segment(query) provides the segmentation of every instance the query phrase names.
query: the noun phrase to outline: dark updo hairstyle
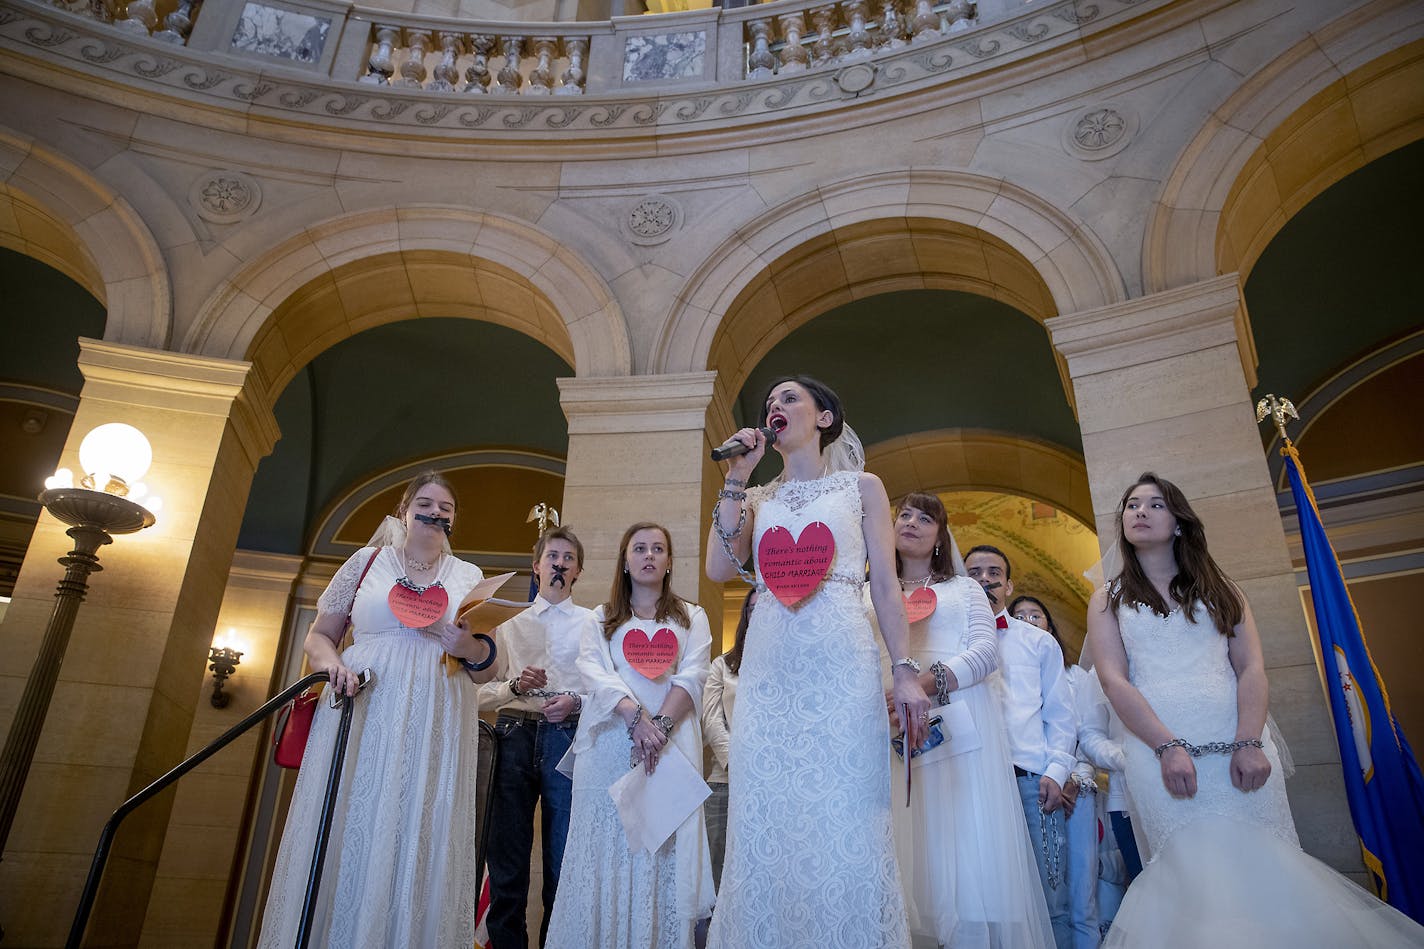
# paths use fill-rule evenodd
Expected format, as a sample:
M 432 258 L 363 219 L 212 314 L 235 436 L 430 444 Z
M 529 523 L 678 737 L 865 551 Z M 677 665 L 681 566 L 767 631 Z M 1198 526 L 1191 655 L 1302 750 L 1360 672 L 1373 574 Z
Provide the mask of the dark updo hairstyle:
M 1149 484 L 1157 488 L 1167 508 L 1177 521 L 1179 532 L 1173 541 L 1173 553 L 1179 571 L 1169 584 L 1169 593 L 1182 608 L 1189 621 L 1194 622 L 1197 603 L 1203 605 L 1219 632 L 1230 637 L 1245 615 L 1241 594 L 1209 554 L 1202 522 L 1192 509 L 1185 495 L 1175 484 L 1149 471 L 1141 474 L 1124 493 L 1118 507 L 1118 547 L 1123 563 L 1122 571 L 1109 585 L 1108 607 L 1115 611 L 1120 605 L 1145 606 L 1161 617 L 1169 616 L 1171 609 L 1143 570 L 1134 547 L 1125 536 L 1123 521 L 1126 503 L 1138 487 Z
M 820 430 L 820 447 L 822 451 L 840 436 L 844 427 L 844 409 L 839 396 L 830 388 L 816 379 L 803 375 L 790 375 L 777 378 L 767 389 L 762 401 L 758 426 L 763 427 L 767 425 L 768 411 L 767 402 L 776 388 L 788 382 L 796 383 L 806 390 L 811 396 L 819 411 L 830 411 L 833 416 L 831 424 L 826 428 Z
M 907 507 L 920 510 L 934 519 L 937 527 L 936 546 L 931 555 L 930 566 L 932 582 L 942 582 L 956 574 L 952 553 L 952 542 L 948 526 L 947 511 L 938 496 L 923 492 L 912 492 L 904 497 L 895 507 L 895 518 Z M 895 556 L 897 574 L 903 569 L 898 549 Z

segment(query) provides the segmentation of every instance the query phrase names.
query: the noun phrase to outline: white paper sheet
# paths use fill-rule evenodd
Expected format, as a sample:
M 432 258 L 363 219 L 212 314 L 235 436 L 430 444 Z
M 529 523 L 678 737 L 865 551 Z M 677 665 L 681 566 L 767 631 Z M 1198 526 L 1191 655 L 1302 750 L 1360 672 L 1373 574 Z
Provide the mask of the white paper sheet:
M 642 765 L 632 769 L 608 788 L 619 813 L 632 851 L 645 850 L 652 855 L 711 794 L 711 789 L 684 755 L 672 744 L 664 748 L 654 774 L 649 776 Z

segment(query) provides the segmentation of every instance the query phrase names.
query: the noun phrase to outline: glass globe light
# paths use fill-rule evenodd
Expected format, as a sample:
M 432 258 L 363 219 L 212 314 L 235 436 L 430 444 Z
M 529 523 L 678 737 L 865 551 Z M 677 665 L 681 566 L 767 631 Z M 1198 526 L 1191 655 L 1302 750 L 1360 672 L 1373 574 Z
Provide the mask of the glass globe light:
M 97 490 L 106 490 L 111 478 L 116 478 L 125 484 L 134 483 L 145 474 L 151 465 L 152 451 L 147 438 L 136 427 L 123 423 L 108 423 L 96 427 L 83 439 L 79 451 L 81 466 L 84 472 L 91 477 Z

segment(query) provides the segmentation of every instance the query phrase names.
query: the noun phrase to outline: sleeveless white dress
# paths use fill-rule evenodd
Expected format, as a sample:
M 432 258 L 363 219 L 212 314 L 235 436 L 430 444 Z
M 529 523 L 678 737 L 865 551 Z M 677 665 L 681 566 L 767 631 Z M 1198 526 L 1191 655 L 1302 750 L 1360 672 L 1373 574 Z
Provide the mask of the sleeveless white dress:
M 889 769 L 885 751 L 889 738 L 876 646 L 861 601 L 866 559 L 858 476 L 847 471 L 812 481 L 785 483 L 753 489 L 748 500 L 754 510 L 753 551 L 764 532 L 781 525 L 797 538 L 808 524 L 819 521 L 830 527 L 836 542 L 835 560 L 819 589 L 793 609 L 766 592 L 759 597 L 749 625 L 739 679 L 736 719 L 730 745 L 728 837 L 722 884 L 709 935 L 708 949 L 905 949 L 910 941 L 892 837 Z
M 910 627 L 909 652 L 927 671 L 935 661 L 953 667 L 961 686 L 952 693 L 951 703 L 966 705 L 980 735 L 983 747 L 914 767 L 910 808 L 893 806 L 897 849 L 913 934 L 954 949 L 1054 949 L 1054 937 L 1016 784 L 999 700 L 998 645 L 992 610 L 979 584 L 961 575 L 928 587 L 938 600 L 934 614 Z M 903 803 L 905 796 L 902 760 L 891 750 L 892 803 Z M 882 651 L 882 676 L 889 687 L 889 656 Z
M 355 670 L 372 669 L 373 684 L 357 696 L 310 945 L 360 949 L 418 946 L 434 949 L 466 949 L 473 944 L 475 925 L 475 788 L 478 746 L 478 688 L 464 672 L 446 677 L 441 642 L 431 634 L 403 625 L 391 611 L 386 597 L 405 567 L 393 548 L 381 549 L 357 590 L 358 579 L 374 551 L 366 547 L 341 566 L 317 604 L 320 615 L 351 614 L 355 641 L 342 655 L 342 663 Z M 259 947 L 281 949 L 294 944 L 340 715 L 322 696 L 316 712 L 286 822 L 265 911 Z M 446 554 L 436 576 L 450 599 L 444 619 L 452 622 L 457 605 L 482 576 L 479 568 Z
M 1246 793 L 1231 786 L 1229 755 L 1213 754 L 1194 759 L 1199 790 L 1192 798 L 1173 798 L 1162 782 L 1160 765 L 1151 748 L 1129 733 L 1123 747 L 1135 827 L 1145 835 L 1152 857 L 1142 874 L 1130 885 L 1103 947 L 1157 947 L 1161 949 L 1299 949 L 1303 947 L 1424 947 L 1424 928 L 1301 850 L 1289 808 L 1279 757 L 1268 730 L 1262 738 L 1273 771 L 1263 788 Z M 1217 630 L 1200 604 L 1193 623 L 1180 608 L 1164 618 L 1145 608 L 1120 608 L 1117 613 L 1132 682 L 1172 733 L 1195 745 L 1235 739 L 1237 720 L 1237 679 L 1228 655 L 1228 639 Z

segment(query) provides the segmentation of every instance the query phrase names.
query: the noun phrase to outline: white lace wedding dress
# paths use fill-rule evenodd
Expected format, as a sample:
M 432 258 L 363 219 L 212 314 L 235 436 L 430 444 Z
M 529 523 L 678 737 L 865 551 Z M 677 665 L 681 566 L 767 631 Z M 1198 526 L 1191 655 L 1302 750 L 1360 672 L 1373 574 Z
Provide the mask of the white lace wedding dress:
M 736 723 L 731 735 L 727 846 L 722 883 L 708 941 L 709 949 L 868 949 L 908 946 L 907 922 L 892 839 L 887 748 L 889 737 L 876 645 L 861 602 L 866 557 L 857 474 L 845 472 L 806 482 L 790 482 L 751 490 L 749 500 L 754 513 L 753 548 L 766 530 L 782 525 L 798 538 L 806 525 L 819 520 L 831 529 L 837 546 L 834 561 L 820 588 L 795 608 L 786 607 L 767 591 L 759 597 L 750 622 L 739 679 Z
M 352 670 L 372 669 L 374 683 L 357 696 L 310 945 L 346 949 L 394 949 L 398 947 L 465 949 L 473 945 L 475 925 L 475 788 L 478 745 L 478 688 L 463 672 L 446 677 L 441 643 L 433 635 L 402 625 L 389 608 L 387 595 L 404 570 L 399 555 L 389 546 L 380 551 L 357 591 L 357 582 L 374 550 L 365 547 L 340 567 L 318 604 L 318 613 L 342 615 L 350 609 L 355 635 L 341 659 Z M 294 944 L 340 715 L 323 697 L 319 703 L 289 809 L 264 915 L 260 948 L 283 949 Z M 446 554 L 436 576 L 449 596 L 446 620 L 482 575 L 478 568 Z
M 1103 947 L 1171 949 L 1300 949 L 1304 947 L 1399 947 L 1424 945 L 1424 929 L 1300 850 L 1277 752 L 1268 732 L 1261 737 L 1273 771 L 1264 787 L 1248 794 L 1231 785 L 1228 754 L 1208 754 L 1194 760 L 1199 790 L 1191 799 L 1172 798 L 1162 782 L 1160 765 L 1151 748 L 1130 734 L 1124 742 L 1127 782 L 1133 803 L 1133 823 L 1145 836 L 1153 857 L 1129 888 Z M 1164 618 L 1145 608 L 1120 608 L 1117 613 L 1132 682 L 1172 733 L 1195 745 L 1235 739 L 1237 719 L 1237 680 L 1228 656 L 1228 644 L 1199 605 L 1194 623 L 1179 609 Z

